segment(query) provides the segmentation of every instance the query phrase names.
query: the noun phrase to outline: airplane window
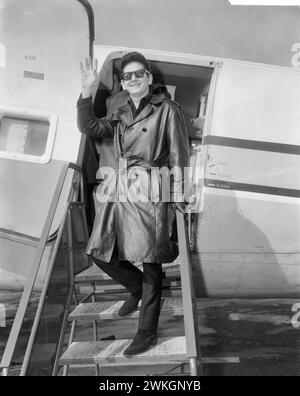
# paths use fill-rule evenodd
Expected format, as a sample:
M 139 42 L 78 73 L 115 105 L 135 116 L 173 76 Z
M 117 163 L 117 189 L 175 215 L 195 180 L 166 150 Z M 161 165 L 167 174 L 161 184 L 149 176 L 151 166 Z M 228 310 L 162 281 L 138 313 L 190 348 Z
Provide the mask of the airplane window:
M 4 116 L 2 119 L 0 126 L 0 150 L 5 152 L 25 154 L 35 156 L 40 156 L 45 153 L 50 124 L 47 121 L 24 119 Z

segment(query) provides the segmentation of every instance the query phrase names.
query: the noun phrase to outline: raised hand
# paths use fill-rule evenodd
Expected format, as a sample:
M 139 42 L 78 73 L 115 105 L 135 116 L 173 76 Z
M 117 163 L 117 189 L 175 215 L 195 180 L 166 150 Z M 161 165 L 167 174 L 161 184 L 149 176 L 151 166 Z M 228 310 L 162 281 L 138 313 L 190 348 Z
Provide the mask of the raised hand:
M 91 96 L 93 87 L 96 82 L 97 78 L 97 74 L 98 62 L 96 58 L 93 63 L 91 58 L 86 58 L 85 61 L 85 66 L 82 61 L 80 64 L 81 72 L 81 77 L 82 97 L 85 98 Z

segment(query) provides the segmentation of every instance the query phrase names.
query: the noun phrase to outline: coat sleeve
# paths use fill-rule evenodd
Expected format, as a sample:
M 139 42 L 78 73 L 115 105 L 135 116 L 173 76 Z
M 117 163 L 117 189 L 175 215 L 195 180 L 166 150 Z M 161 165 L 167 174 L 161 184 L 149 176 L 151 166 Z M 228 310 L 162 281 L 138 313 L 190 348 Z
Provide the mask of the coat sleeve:
M 77 104 L 77 122 L 78 128 L 80 132 L 89 136 L 97 138 L 113 138 L 113 128 L 112 124 L 111 117 L 106 117 L 99 119 L 94 115 L 92 105 L 92 97 L 82 99 L 80 95 Z
M 170 182 L 170 202 L 184 202 L 184 193 L 188 186 L 188 169 L 190 162 L 189 140 L 187 128 L 181 107 L 177 105 L 170 114 L 167 127 L 167 136 L 169 152 L 169 167 L 171 175 Z

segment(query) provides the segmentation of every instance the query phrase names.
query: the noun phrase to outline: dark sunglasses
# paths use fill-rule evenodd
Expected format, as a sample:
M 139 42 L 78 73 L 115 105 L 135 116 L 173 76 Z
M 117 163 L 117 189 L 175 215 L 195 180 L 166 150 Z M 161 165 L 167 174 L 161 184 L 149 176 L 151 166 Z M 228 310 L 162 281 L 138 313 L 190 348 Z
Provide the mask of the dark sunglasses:
M 148 71 L 144 69 L 140 69 L 135 71 L 122 73 L 122 79 L 126 81 L 130 81 L 131 80 L 133 75 L 135 75 L 136 78 L 140 79 L 144 77 L 145 73 L 149 74 L 149 71 Z

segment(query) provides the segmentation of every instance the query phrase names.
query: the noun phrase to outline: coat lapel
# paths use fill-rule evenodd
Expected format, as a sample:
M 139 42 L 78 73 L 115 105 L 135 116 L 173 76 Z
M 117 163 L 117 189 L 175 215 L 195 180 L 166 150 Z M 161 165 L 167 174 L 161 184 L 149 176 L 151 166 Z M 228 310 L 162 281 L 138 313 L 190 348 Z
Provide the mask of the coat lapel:
M 146 118 L 153 113 L 153 105 L 157 105 L 161 103 L 163 99 L 162 95 L 152 95 L 150 101 L 139 114 L 132 123 L 131 125 L 133 125 L 137 123 Z
M 145 107 L 138 115 L 135 119 L 133 119 L 132 112 L 129 104 L 119 109 L 117 117 L 128 127 L 129 127 L 141 121 L 149 116 L 153 111 L 152 105 L 150 103 L 145 106 Z
M 138 115 L 134 120 L 129 102 L 127 103 L 118 109 L 118 111 L 116 115 L 116 119 L 120 119 L 125 125 L 129 127 L 137 123 L 146 118 L 153 113 L 153 105 L 156 105 L 162 102 L 162 95 L 153 95 L 150 100 L 150 101 Z
M 129 104 L 127 104 L 119 109 L 118 114 L 118 118 L 127 126 L 131 125 L 133 122 L 133 118 L 131 109 Z
M 149 102 L 143 109 L 132 122 L 131 125 L 133 125 L 141 121 L 146 118 L 151 114 L 153 113 L 153 109 L 151 104 Z

